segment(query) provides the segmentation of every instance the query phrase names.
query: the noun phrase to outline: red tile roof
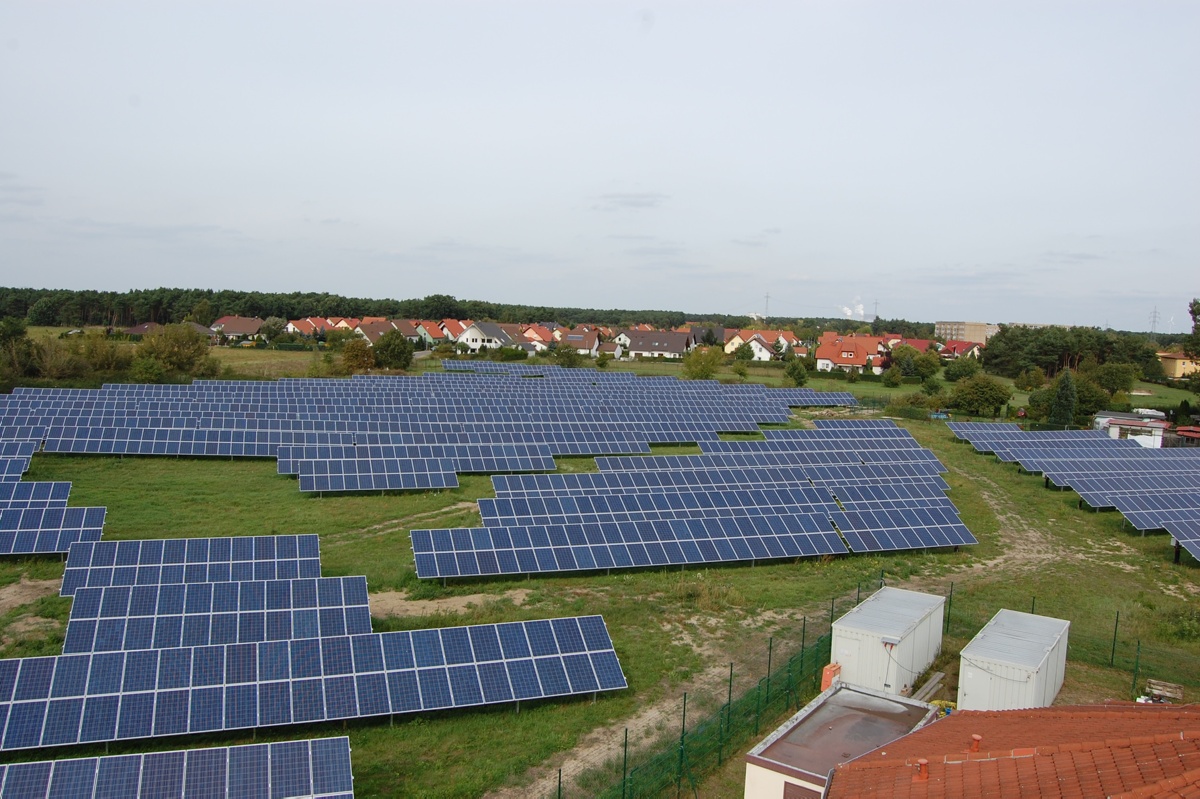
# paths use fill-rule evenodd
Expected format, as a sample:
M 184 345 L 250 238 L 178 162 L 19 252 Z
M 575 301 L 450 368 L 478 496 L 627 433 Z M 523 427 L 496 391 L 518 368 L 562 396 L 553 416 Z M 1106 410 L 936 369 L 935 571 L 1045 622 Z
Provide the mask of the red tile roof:
M 1110 796 L 1147 797 L 1200 795 L 1200 707 L 1193 705 L 1143 705 L 1121 703 L 1095 706 L 1065 706 L 1025 710 L 957 712 L 835 770 L 828 794 L 829 799 L 904 797 L 908 799 L 969 796 L 1058 797 Z M 927 780 L 918 777 L 918 759 L 928 760 Z M 973 735 L 981 736 L 973 752 Z

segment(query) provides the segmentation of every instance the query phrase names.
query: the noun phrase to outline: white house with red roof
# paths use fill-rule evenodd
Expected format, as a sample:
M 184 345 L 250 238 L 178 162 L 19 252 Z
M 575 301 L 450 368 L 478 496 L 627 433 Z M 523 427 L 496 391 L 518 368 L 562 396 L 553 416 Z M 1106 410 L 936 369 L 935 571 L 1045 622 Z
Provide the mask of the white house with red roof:
M 947 340 L 939 352 L 939 356 L 943 359 L 948 360 L 952 360 L 964 357 L 979 359 L 982 354 L 983 345 L 981 343 L 959 340 Z
M 881 338 L 872 336 L 840 335 L 835 332 L 828 331 L 822 335 L 815 352 L 818 371 L 830 372 L 836 369 L 861 372 L 869 370 L 875 374 L 882 374 L 882 362 L 887 350 Z

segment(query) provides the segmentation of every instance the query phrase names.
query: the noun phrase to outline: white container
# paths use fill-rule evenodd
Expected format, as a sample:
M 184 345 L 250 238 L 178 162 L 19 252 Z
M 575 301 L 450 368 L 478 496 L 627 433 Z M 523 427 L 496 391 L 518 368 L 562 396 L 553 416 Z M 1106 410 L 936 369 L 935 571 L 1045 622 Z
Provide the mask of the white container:
M 840 678 L 843 682 L 894 695 L 912 694 L 915 679 L 932 664 L 941 649 L 944 597 L 889 587 L 884 587 L 835 622 L 832 627 L 832 662 L 841 665 Z
M 1063 684 L 1070 621 L 1001 609 L 961 652 L 957 706 L 961 710 L 996 710 L 1049 707 Z

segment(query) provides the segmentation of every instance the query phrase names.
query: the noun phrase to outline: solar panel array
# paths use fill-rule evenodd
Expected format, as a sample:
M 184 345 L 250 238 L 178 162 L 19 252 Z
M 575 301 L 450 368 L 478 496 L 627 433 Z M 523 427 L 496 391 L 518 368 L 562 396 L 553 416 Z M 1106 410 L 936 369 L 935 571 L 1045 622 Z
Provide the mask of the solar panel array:
M 153 799 L 161 796 L 182 799 L 212 799 L 216 797 L 241 797 L 245 799 L 352 799 L 353 793 L 349 738 L 341 737 L 275 743 L 31 762 L 0 765 L 0 796 L 10 799 Z
M 318 535 L 293 535 L 111 541 L 77 543 L 70 546 L 60 595 L 71 596 L 82 587 L 104 588 L 110 586 L 154 586 L 181 583 L 211 583 L 233 581 L 268 580 L 320 577 L 320 557 Z
M 627 687 L 603 619 L 592 616 L 399 632 L 221 645 L 124 651 L 0 660 L 0 720 L 4 720 L 0 750 L 242 729 L 433 710 L 605 691 Z
M 787 422 L 792 405 L 856 405 L 850 394 L 825 394 L 808 389 L 770 389 L 757 384 L 726 386 L 716 382 L 634 377 L 633 373 L 562 369 L 549 365 L 446 361 L 444 372 L 426 372 L 421 378 L 365 376 L 346 381 L 300 379 L 271 382 L 199 381 L 187 386 L 108 385 L 99 390 L 20 389 L 0 399 L 0 427 L 15 436 L 40 435 L 46 452 L 228 457 L 279 457 L 281 473 L 298 475 L 301 492 L 331 492 L 442 489 L 457 486 L 456 474 L 554 471 L 554 456 L 647 453 L 651 443 L 716 442 L 718 432 L 754 432 L 760 423 Z M 18 480 L 23 472 L 19 459 L 0 460 L 0 480 Z
M 76 589 L 68 622 L 63 650 L 65 654 L 157 648 L 188 647 L 364 634 L 372 631 L 365 577 L 325 577 L 313 579 L 152 585 Z
M 708 563 L 962 545 L 976 542 L 943 492 L 948 488 L 939 473 L 945 468 L 904 430 L 891 423 L 804 430 L 769 431 L 766 441 L 700 442 L 706 455 L 597 458 L 599 474 L 503 475 L 492 477 L 497 497 L 478 501 L 484 527 L 411 531 L 417 575 L 426 578 L 582 570 L 619 567 Z M 865 486 L 889 487 L 891 494 L 857 491 Z M 842 505 L 839 491 L 849 499 Z
M 1138 530 L 1167 530 L 1181 546 L 1200 559 L 1200 470 L 1200 448 L 1144 448 L 1132 439 L 1113 439 L 1097 430 L 1026 432 L 1012 425 L 952 423 L 951 428 L 958 438 L 968 441 L 980 453 L 994 453 L 1002 460 L 1018 463 L 1026 472 L 1043 474 L 1047 484 L 1076 491 L 1082 500 L 1094 509 L 1115 508 Z

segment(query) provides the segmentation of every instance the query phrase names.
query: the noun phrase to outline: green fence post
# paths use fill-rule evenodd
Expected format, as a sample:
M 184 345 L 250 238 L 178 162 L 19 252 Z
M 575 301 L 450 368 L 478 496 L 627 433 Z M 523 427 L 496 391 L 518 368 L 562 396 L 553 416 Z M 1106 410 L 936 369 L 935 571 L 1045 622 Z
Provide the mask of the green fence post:
M 1110 667 L 1115 666 L 1115 651 L 1117 642 L 1119 623 L 1119 610 L 1116 613 L 1116 618 L 1114 624 L 1114 628 L 1111 652 L 1110 657 Z
M 628 772 L 628 729 L 626 726 L 624 733 L 623 756 L 623 764 L 622 789 L 621 793 L 622 799 L 626 799 L 627 782 Z
M 884 580 L 885 570 L 881 568 L 880 577 L 880 588 L 884 587 Z
M 950 612 L 952 607 L 952 603 L 954 590 L 954 583 L 951 582 L 946 608 L 945 617 L 944 632 L 948 632 L 950 624 Z
M 803 662 L 803 654 L 805 650 L 806 644 L 806 626 L 807 620 L 806 616 L 802 618 L 802 633 L 801 654 L 802 664 Z
M 857 583 L 856 602 L 856 606 L 861 603 L 861 582 Z
M 1135 658 L 1135 663 L 1133 673 L 1133 680 L 1131 688 L 1131 699 L 1136 699 L 1137 695 L 1137 687 L 1140 668 L 1140 638 L 1137 642 Z
M 771 671 L 773 651 L 773 636 L 769 637 L 768 648 L 768 656 L 766 676 L 766 693 L 765 702 L 769 703 L 771 676 Z
M 835 607 L 836 597 L 831 597 L 830 616 L 830 630 L 832 630 L 832 625 L 834 621 Z
M 686 729 L 687 692 L 683 693 L 683 700 L 681 726 L 681 732 L 679 746 L 679 754 L 677 763 L 676 786 L 677 796 L 680 792 L 683 773 L 684 753 Z
M 759 732 L 761 704 L 761 695 L 762 681 L 760 680 L 757 685 L 755 691 L 755 721 L 754 734 L 757 736 Z
M 1031 609 L 1030 613 L 1033 614 L 1036 612 L 1036 596 L 1031 598 Z

